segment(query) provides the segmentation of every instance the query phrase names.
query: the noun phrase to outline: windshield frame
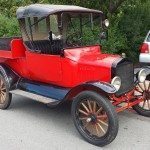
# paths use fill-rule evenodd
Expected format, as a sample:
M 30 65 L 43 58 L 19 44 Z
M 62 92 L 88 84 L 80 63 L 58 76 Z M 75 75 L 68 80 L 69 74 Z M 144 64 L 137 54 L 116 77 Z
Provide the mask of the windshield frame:
M 81 15 L 81 18 L 83 14 L 84 15 L 90 15 L 92 16 L 90 21 L 86 21 L 88 22 L 82 24 L 82 19 L 80 21 L 80 30 L 79 28 L 78 32 L 79 30 L 82 37 L 82 27 L 87 24 L 90 23 L 92 27 L 92 24 L 95 20 L 100 19 L 99 21 L 99 30 L 100 28 L 101 28 L 103 32 L 105 29 L 103 23 L 103 22 L 105 19 L 105 18 L 104 14 L 100 13 L 83 12 L 82 11 L 80 12 L 62 12 L 60 18 L 60 22 L 58 24 L 59 27 L 58 28 L 62 31 L 64 26 L 63 23 L 64 14 L 65 16 L 66 14 L 70 15 L 70 13 L 75 14 Z M 87 47 L 96 45 L 100 45 L 100 43 L 98 44 L 92 44 L 91 46 L 91 44 L 76 46 L 65 46 L 64 44 L 64 47 L 63 45 L 64 49 L 76 48 L 83 47 Z M 95 17 L 94 19 L 94 15 L 96 16 L 97 15 L 96 19 Z M 92 28 L 89 28 L 91 29 L 91 33 L 92 31 L 93 33 Z M 100 31 L 100 29 L 99 31 L 99 36 L 101 32 Z M 99 40 L 101 41 L 100 37 Z M 80 17 L 75 17 L 78 18 Z M 93 34 L 94 36 L 94 33 Z

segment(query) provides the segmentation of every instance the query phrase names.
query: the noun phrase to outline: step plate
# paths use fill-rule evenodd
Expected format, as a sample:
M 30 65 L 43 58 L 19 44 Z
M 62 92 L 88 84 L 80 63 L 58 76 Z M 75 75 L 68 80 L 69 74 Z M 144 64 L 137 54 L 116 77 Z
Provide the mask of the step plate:
M 45 104 L 56 103 L 60 101 L 50 98 L 35 94 L 21 90 L 17 89 L 18 90 L 14 90 L 10 91 L 10 93 L 23 96 L 34 100 L 40 102 L 44 103 Z

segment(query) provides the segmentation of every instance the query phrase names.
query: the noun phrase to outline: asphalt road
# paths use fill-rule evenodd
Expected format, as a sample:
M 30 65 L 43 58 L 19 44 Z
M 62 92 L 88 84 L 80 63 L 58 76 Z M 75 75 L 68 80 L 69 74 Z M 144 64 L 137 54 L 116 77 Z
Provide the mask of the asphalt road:
M 128 111 L 120 113 L 119 116 L 120 129 L 117 137 L 113 143 L 102 148 L 94 146 L 84 141 L 80 136 L 74 127 L 70 113 L 70 105 L 68 104 L 62 106 L 56 109 L 51 109 L 47 107 L 43 104 L 33 101 L 29 99 L 17 96 L 14 96 L 12 104 L 10 109 L 4 111 L 0 109 L 0 150 L 99 150 L 103 149 L 120 150 L 150 150 L 150 118 L 143 117 L 138 115 L 134 112 L 130 112 Z

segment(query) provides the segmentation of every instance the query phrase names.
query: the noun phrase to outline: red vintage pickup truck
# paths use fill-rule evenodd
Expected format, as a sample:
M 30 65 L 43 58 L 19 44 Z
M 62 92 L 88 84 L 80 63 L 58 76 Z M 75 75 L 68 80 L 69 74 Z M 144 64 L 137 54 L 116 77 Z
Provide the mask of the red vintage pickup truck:
M 76 6 L 54 5 L 35 4 L 24 7 L 20 7 L 17 11 L 17 16 L 22 34 L 22 37 L 4 38 L 0 38 L 0 108 L 5 109 L 9 107 L 12 98 L 12 94 L 18 94 L 46 104 L 50 106 L 56 106 L 65 101 L 72 101 L 72 106 L 71 111 L 74 123 L 78 131 L 85 140 L 95 145 L 103 146 L 112 142 L 115 138 L 118 132 L 118 121 L 117 112 L 133 107 L 139 114 L 150 117 L 150 97 L 149 93 L 150 91 L 149 74 L 147 70 L 141 69 L 134 69 L 133 62 L 118 55 L 104 54 L 100 45 L 101 40 L 106 37 L 105 33 L 109 24 L 108 20 L 105 20 L 104 14 L 100 11 Z

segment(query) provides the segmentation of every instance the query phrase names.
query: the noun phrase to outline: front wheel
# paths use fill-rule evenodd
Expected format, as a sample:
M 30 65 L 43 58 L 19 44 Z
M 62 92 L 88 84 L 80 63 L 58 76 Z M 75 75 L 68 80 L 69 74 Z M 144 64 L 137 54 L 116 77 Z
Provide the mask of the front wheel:
M 98 94 L 94 92 L 88 91 L 84 91 L 77 95 L 73 101 L 72 106 L 72 115 L 75 126 L 76 127 L 78 131 L 85 140 L 94 145 L 101 146 L 102 146 L 106 145 L 110 143 L 116 138 L 118 131 L 118 119 L 117 114 L 113 106 L 107 98 Z
M 143 98 L 143 101 L 138 104 L 134 106 L 133 107 L 134 110 L 139 114 L 143 116 L 150 117 L 150 82 L 147 78 L 146 81 L 143 83 L 139 83 L 136 87 L 135 92 L 135 96 L 141 98 Z

